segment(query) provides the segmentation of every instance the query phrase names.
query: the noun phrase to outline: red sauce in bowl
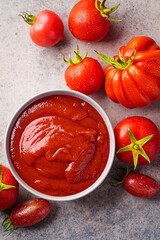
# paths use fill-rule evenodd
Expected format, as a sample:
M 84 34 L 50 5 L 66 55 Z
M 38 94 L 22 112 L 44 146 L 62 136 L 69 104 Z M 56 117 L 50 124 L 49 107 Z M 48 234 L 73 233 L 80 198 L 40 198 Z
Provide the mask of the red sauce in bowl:
M 34 189 L 45 194 L 55 196 L 66 196 L 78 193 L 86 189 L 94 183 L 100 176 L 106 166 L 109 154 L 110 141 L 108 131 L 103 119 L 97 111 L 88 103 L 78 98 L 66 95 L 56 95 L 43 98 L 28 106 L 18 118 L 12 130 L 10 140 L 10 154 L 15 170 L 23 180 L 25 182 Z

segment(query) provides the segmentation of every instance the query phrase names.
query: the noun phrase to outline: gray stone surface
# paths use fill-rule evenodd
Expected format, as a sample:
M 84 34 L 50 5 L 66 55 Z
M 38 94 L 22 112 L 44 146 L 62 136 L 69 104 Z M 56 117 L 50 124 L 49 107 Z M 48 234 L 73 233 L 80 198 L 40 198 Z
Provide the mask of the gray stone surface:
M 63 54 L 67 57 L 76 47 L 78 42 L 81 52 L 85 52 L 86 43 L 79 41 L 73 37 L 69 31 L 67 23 L 68 16 L 71 9 L 78 0 L 67 1 L 63 0 L 59 1 L 17 0 L 0 0 L 0 72 L 0 164 L 7 165 L 4 154 L 4 136 L 8 122 L 18 107 L 28 99 L 34 95 L 46 90 L 57 89 L 67 89 L 64 78 L 64 73 L 67 66 L 63 60 Z M 130 195 L 121 188 L 114 188 L 109 185 L 109 175 L 100 187 L 89 195 L 79 200 L 68 202 L 52 202 L 52 210 L 49 216 L 42 222 L 32 227 L 18 229 L 7 239 L 17 240 L 21 239 L 26 240 L 48 240 L 52 239 L 57 240 L 99 240 L 160 240 L 160 224 L 159 220 L 160 214 L 160 193 L 150 199 L 142 199 L 136 198 Z M 124 0 L 107 1 L 108 6 L 113 6 L 120 2 L 120 8 L 111 16 L 117 19 L 124 19 L 119 23 L 111 23 L 110 31 L 105 39 L 101 42 L 89 44 L 89 56 L 97 58 L 104 68 L 106 64 L 99 59 L 94 51 L 95 50 L 106 53 L 109 57 L 115 55 L 121 45 L 126 44 L 133 36 L 146 35 L 152 37 L 160 44 L 160 24 L 159 20 L 160 12 L 160 4 L 159 0 Z M 35 14 L 44 9 L 49 9 L 54 11 L 62 18 L 65 28 L 65 39 L 55 46 L 50 48 L 42 48 L 35 45 L 31 40 L 29 36 L 29 25 L 25 24 L 18 14 L 23 11 Z M 110 101 L 103 88 L 98 92 L 90 96 L 99 103 L 108 115 L 114 128 L 119 121 L 128 116 L 138 115 L 147 117 L 153 120 L 160 128 L 160 113 L 159 102 L 155 102 L 149 107 L 130 110 L 123 107 Z M 149 165 L 138 167 L 138 171 L 145 173 L 156 178 L 160 183 L 160 176 L 159 172 L 160 166 L 159 156 Z M 20 193 L 17 202 L 21 202 L 28 199 L 35 197 L 24 189 L 20 187 Z M 126 166 L 115 158 L 111 173 L 113 175 L 117 175 L 117 167 Z M 5 239 L 6 234 L 0 225 L 0 239 Z

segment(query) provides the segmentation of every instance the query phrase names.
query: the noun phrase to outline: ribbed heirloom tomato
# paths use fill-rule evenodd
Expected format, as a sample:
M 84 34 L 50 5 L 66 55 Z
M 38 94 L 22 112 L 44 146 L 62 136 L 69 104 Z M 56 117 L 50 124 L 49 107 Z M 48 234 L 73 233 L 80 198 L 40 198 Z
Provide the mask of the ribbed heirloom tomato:
M 108 57 L 101 53 L 97 52 L 100 58 L 110 65 L 106 67 L 104 72 L 105 78 L 105 88 L 106 92 L 110 99 L 116 103 L 119 103 L 128 108 L 142 107 L 150 105 L 152 102 L 160 99 L 160 48 L 153 39 L 145 36 L 139 36 L 141 37 L 136 37 L 130 40 L 126 46 L 122 46 L 119 50 L 118 55 L 113 58 Z

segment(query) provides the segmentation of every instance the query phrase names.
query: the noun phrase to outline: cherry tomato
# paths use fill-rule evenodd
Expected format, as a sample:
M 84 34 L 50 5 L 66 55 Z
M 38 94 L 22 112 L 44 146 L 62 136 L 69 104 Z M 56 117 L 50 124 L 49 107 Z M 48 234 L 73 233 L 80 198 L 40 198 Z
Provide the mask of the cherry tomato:
M 117 9 L 119 5 L 116 6 L 112 8 L 108 9 L 104 6 L 106 0 L 101 1 L 103 2 L 92 0 L 81 0 L 73 7 L 71 11 L 69 16 L 68 21 L 69 28 L 71 32 L 77 39 L 88 42 L 96 42 L 101 40 L 105 37 L 109 30 L 110 25 L 110 21 L 119 21 L 117 20 L 113 20 L 109 18 L 109 14 L 116 10 Z
M 10 214 L 3 214 L 8 216 L 7 217 L 2 225 L 5 226 L 7 225 L 5 231 L 10 231 L 10 234 L 15 228 L 16 227 L 25 227 L 33 225 L 39 222 L 45 218 L 49 213 L 51 209 L 51 205 L 50 205 L 49 201 L 48 201 L 44 199 L 39 198 L 35 199 L 29 200 L 18 205 L 14 208 L 13 209 Z
M 58 15 L 54 12 L 50 10 L 44 10 L 40 12 L 39 12 L 37 16 L 26 14 L 22 16 L 27 23 L 31 25 L 30 30 L 30 36 L 33 42 L 38 45 L 44 47 L 50 47 L 56 45 L 60 40 L 64 39 L 64 26 L 62 21 Z
M 79 52 L 79 48 L 77 46 L 77 52 L 75 52 L 76 56 L 74 61 L 71 60 L 71 57 L 69 57 L 69 61 L 64 60 L 71 65 L 66 69 L 65 74 L 65 78 L 67 86 L 71 89 L 74 90 L 81 92 L 88 95 L 97 92 L 101 87 L 104 79 L 103 70 L 99 62 L 96 60 L 92 58 L 87 57 L 86 58 L 88 49 L 87 48 L 86 53 L 84 57 L 81 57 Z
M 106 92 L 110 99 L 116 103 L 121 103 L 124 107 L 132 109 L 132 108 L 149 106 L 152 102 L 160 99 L 160 48 L 153 39 L 145 36 L 140 36 L 134 38 L 130 40 L 126 46 L 122 46 L 119 50 L 118 55 L 113 58 L 108 57 L 101 53 L 97 52 L 101 59 L 105 61 L 110 66 L 107 66 L 104 72 L 105 78 L 105 88 Z
M 2 165 L 0 165 L 0 211 L 5 210 L 7 208 L 8 208 L 13 205 L 16 200 L 18 196 L 19 190 L 19 185 L 17 181 L 14 177 L 9 169 L 9 168 L 6 167 Z
M 44 219 L 49 213 L 51 209 L 51 205 L 50 205 L 49 201 L 48 201 L 44 199 L 39 198 L 35 199 L 29 200 L 18 205 L 11 211 L 10 215 L 10 219 L 13 225 L 17 226 L 18 227 L 24 227 L 33 225 Z
M 155 158 L 159 151 L 160 143 L 160 134 L 158 129 L 156 125 L 150 120 L 144 117 L 136 116 L 132 117 L 129 117 L 125 119 L 124 119 L 118 123 L 114 130 L 116 143 L 116 154 L 119 159 L 124 162 L 130 163 L 134 163 L 134 167 L 136 168 L 137 164 L 142 165 L 146 164 L 151 161 Z
M 157 181 L 150 177 L 149 176 L 137 173 L 129 173 L 128 176 L 126 176 L 123 182 L 123 186 L 127 192 L 128 192 L 133 195 L 137 197 L 144 198 L 148 198 L 154 196 L 159 190 L 159 185 Z

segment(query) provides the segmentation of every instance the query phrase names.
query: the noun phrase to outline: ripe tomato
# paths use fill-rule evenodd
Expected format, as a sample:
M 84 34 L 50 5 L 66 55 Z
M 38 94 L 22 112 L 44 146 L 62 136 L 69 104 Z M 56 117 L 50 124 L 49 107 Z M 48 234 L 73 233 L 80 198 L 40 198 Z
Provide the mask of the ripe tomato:
M 142 165 L 146 164 L 151 161 L 155 158 L 159 151 L 160 143 L 160 134 L 158 129 L 154 123 L 150 120 L 144 117 L 136 116 L 132 117 L 129 117 L 119 122 L 116 126 L 114 130 L 115 135 L 116 147 L 116 155 L 121 161 L 129 163 L 134 163 L 134 167 L 136 168 L 137 164 Z
M 18 205 L 11 211 L 10 216 L 11 223 L 18 227 L 24 227 L 33 225 L 44 219 L 49 213 L 51 209 L 51 205 L 50 205 L 49 201 L 48 201 L 44 199 L 38 198 L 39 199 L 35 199 L 29 200 Z
M 117 9 L 119 5 L 116 6 L 110 9 L 106 9 L 105 4 L 105 0 L 103 0 L 100 4 L 100 1 L 90 0 L 81 0 L 73 7 L 71 11 L 69 16 L 68 21 L 69 28 L 71 32 L 77 39 L 88 42 L 96 42 L 101 40 L 105 37 L 109 30 L 110 25 L 110 21 L 116 21 L 109 18 L 109 14 L 116 10 Z
M 50 47 L 56 45 L 60 40 L 64 39 L 64 26 L 62 21 L 58 15 L 54 12 L 49 10 L 44 10 L 40 12 L 39 12 L 37 16 L 27 14 L 27 13 L 22 16 L 27 23 L 31 25 L 30 30 L 30 36 L 33 42 L 38 45 L 44 47 Z
M 48 201 L 44 199 L 38 198 L 36 199 L 32 199 L 17 205 L 11 212 L 10 215 L 6 214 L 8 217 L 3 224 L 3 226 L 7 225 L 6 230 L 10 231 L 11 232 L 14 230 L 15 226 L 18 227 L 25 227 L 33 225 L 39 222 L 45 218 L 49 213 L 51 209 L 51 205 L 50 205 L 49 201 Z
M 96 60 L 92 58 L 86 57 L 88 48 L 84 57 L 80 56 L 78 45 L 77 47 L 77 52 L 75 52 L 76 56 L 74 61 L 71 60 L 71 57 L 69 57 L 69 61 L 64 60 L 71 65 L 66 69 L 65 73 L 65 77 L 66 83 L 69 88 L 73 90 L 75 90 L 88 95 L 97 92 L 101 87 L 104 79 L 103 70 L 99 62 Z
M 154 196 L 159 190 L 159 185 L 157 181 L 150 177 L 146 175 L 135 173 L 129 173 L 128 176 L 126 176 L 123 182 L 123 186 L 127 192 L 128 192 L 133 195 L 137 197 L 144 198 L 148 198 Z
M 7 208 L 8 208 L 13 205 L 16 200 L 18 196 L 19 190 L 19 185 L 17 181 L 14 177 L 9 169 L 9 168 L 6 167 L 2 165 L 0 165 L 0 211 L 5 210 Z
M 139 36 L 141 37 L 136 37 L 130 40 L 127 46 L 122 46 L 119 51 L 117 56 L 113 58 L 108 57 L 98 52 L 98 54 L 105 62 L 109 64 L 106 68 L 104 72 L 105 78 L 105 89 L 110 99 L 116 103 L 119 103 L 128 108 L 142 107 L 150 105 L 152 102 L 160 99 L 160 49 L 153 39 L 143 36 Z

